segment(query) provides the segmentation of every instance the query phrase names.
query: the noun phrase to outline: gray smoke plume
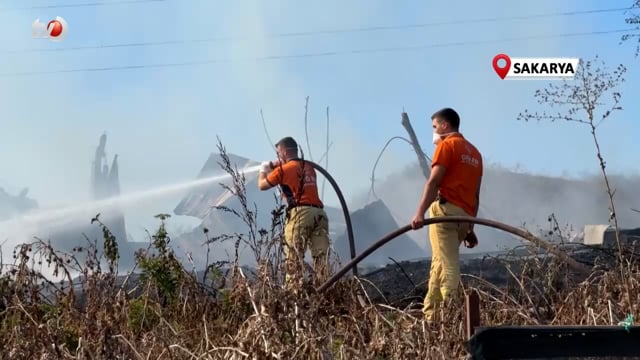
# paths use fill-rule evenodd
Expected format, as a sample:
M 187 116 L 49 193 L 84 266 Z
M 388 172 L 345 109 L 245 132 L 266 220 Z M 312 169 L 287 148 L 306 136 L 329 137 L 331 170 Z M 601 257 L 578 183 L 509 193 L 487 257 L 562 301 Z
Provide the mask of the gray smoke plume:
M 569 233 L 581 231 L 585 224 L 607 224 L 609 217 L 609 202 L 602 177 L 592 176 L 582 179 L 572 179 L 537 175 L 518 172 L 494 166 L 485 167 L 485 172 L 481 194 L 481 207 L 478 216 L 495 220 L 517 227 L 523 226 L 533 233 L 549 229 L 549 215 L 554 214 L 562 228 Z M 414 214 L 425 182 L 425 178 L 416 164 L 376 184 L 375 194 L 387 204 L 400 226 L 407 224 Z M 640 181 L 640 176 L 623 176 L 611 175 L 610 180 L 615 191 L 614 197 L 619 225 L 623 228 L 635 228 L 640 222 L 640 214 L 631 210 L 640 206 L 640 195 L 637 191 Z M 463 253 L 478 253 L 498 250 L 519 245 L 520 241 L 502 232 L 480 227 L 477 230 L 481 245 L 471 250 L 464 248 Z M 424 256 L 429 256 L 428 232 L 424 229 L 417 232 L 410 232 L 410 236 L 424 249 Z M 369 195 L 361 195 L 360 202 L 367 199 Z

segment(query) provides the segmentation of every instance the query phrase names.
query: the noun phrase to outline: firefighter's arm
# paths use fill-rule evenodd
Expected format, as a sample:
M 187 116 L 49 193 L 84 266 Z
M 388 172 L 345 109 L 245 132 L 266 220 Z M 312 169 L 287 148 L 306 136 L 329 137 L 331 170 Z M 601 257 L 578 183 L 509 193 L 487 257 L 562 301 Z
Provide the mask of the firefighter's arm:
M 436 198 L 438 193 L 438 189 L 441 182 L 446 172 L 446 168 L 442 165 L 434 165 L 431 170 L 429 178 L 426 183 L 424 187 L 423 192 L 418 209 L 416 215 L 424 216 L 427 210 L 430 205 Z
M 272 171 L 271 172 L 272 167 L 270 162 L 267 161 L 262 163 L 258 179 L 258 188 L 263 191 L 268 190 L 279 184 L 280 175 L 282 170 L 279 166 Z
M 270 189 L 275 186 L 271 184 L 270 184 L 268 180 L 267 181 L 267 176 L 266 174 L 261 172 L 259 176 L 258 183 L 259 190 L 263 190 L 262 191 Z

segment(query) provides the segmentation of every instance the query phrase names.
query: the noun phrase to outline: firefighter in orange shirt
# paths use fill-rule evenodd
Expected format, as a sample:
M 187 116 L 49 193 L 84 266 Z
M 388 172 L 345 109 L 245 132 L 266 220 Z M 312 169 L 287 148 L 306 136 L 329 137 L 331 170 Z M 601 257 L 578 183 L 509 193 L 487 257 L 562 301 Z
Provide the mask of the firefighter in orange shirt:
M 323 204 L 319 197 L 317 183 L 317 177 L 315 169 L 298 157 L 298 143 L 291 137 L 286 137 L 275 144 L 279 160 L 274 164 L 270 162 L 263 162 L 259 177 L 258 186 L 260 190 L 267 190 L 275 186 L 280 186 L 287 208 L 284 238 L 285 246 L 284 250 L 285 256 L 286 272 L 285 281 L 289 286 L 293 274 L 302 274 L 304 257 L 307 249 L 310 248 L 317 282 L 323 281 L 328 274 L 328 255 L 329 241 L 328 218 L 323 208 Z
M 430 176 L 426 183 L 417 211 L 411 223 L 413 229 L 421 229 L 427 210 L 430 218 L 444 216 L 477 216 L 483 169 L 482 154 L 459 132 L 460 118 L 456 111 L 449 108 L 445 108 L 432 115 L 433 141 L 436 146 L 431 166 Z M 449 298 L 454 297 L 460 281 L 459 256 L 459 246 L 466 239 L 473 239 L 477 241 L 473 232 L 473 224 L 465 223 L 439 223 L 429 225 L 429 235 L 432 251 L 432 257 L 427 294 L 424 300 L 423 312 L 426 319 L 432 322 L 438 304 Z M 476 244 L 466 245 L 472 247 Z

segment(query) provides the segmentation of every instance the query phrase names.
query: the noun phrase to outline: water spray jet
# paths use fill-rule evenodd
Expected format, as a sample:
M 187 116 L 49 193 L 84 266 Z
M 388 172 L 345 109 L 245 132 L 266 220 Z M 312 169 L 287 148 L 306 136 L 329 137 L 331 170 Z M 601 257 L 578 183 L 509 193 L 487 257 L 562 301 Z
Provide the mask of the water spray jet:
M 161 196 L 165 196 L 217 182 L 231 177 L 230 173 L 213 176 L 170 185 L 166 185 L 146 190 L 138 191 L 100 200 L 90 202 L 83 204 L 25 214 L 21 216 L 0 222 L 0 229 L 4 229 L 12 227 L 26 228 L 24 227 L 40 224 L 61 226 L 65 223 L 74 222 L 78 220 L 82 217 L 88 216 L 92 217 L 99 213 L 111 208 L 125 204 L 138 202 L 150 198 L 155 198 Z M 259 171 L 260 166 L 253 166 L 241 170 L 245 173 L 253 173 Z

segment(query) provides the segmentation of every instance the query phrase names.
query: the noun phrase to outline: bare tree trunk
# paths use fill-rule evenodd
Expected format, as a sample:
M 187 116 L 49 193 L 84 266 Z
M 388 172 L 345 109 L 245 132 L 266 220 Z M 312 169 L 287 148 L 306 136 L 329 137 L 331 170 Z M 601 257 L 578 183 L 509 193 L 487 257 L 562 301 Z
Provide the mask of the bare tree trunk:
M 402 119 L 401 123 L 408 133 L 411 143 L 418 158 L 418 161 L 424 176 L 427 180 L 430 174 L 429 167 L 425 158 L 422 150 L 414 130 L 411 124 L 407 113 L 403 112 L 402 115 Z

